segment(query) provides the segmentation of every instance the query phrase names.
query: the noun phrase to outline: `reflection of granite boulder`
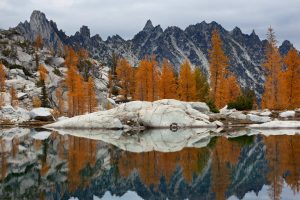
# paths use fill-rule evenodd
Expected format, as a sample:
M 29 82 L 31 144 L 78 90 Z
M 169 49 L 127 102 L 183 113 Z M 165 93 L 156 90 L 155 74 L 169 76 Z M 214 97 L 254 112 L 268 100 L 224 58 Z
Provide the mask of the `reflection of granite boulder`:
M 110 130 L 82 130 L 78 131 L 70 129 L 59 130 L 58 133 L 65 135 L 65 134 L 92 139 L 95 140 L 100 140 L 118 147 L 120 149 L 132 152 L 147 152 L 151 151 L 168 152 L 172 152 L 179 151 L 186 147 L 194 147 L 199 148 L 207 146 L 211 138 L 209 129 L 201 129 L 182 129 L 177 132 L 172 132 L 167 129 L 152 129 L 136 135 L 130 136 L 125 135 L 121 130 L 116 131 Z

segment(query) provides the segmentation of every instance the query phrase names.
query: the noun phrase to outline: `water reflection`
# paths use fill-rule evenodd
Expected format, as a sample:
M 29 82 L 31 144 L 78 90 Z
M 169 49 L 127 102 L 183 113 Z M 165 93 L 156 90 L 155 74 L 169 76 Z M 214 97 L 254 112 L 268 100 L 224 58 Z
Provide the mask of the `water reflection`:
M 174 133 L 167 130 L 154 130 L 136 135 L 130 136 L 119 131 L 112 132 L 94 131 L 66 131 L 62 134 L 45 130 L 25 129 L 16 128 L 8 130 L 2 130 L 0 141 L 0 156 L 1 168 L 0 199 L 69 199 L 76 196 L 80 199 L 94 199 L 103 197 L 122 196 L 127 199 L 133 196 L 145 199 L 247 199 L 298 199 L 300 195 L 300 135 L 264 136 L 260 135 L 233 137 L 232 136 L 242 135 L 240 130 L 222 133 L 225 137 L 216 136 L 215 132 L 205 129 L 186 130 Z

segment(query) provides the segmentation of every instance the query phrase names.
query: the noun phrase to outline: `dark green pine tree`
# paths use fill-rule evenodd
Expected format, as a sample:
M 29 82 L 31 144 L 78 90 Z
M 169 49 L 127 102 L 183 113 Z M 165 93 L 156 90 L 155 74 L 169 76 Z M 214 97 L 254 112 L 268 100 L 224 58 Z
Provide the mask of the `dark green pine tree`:
M 44 107 L 50 108 L 48 107 L 50 107 L 49 102 L 47 91 L 46 87 L 45 82 L 44 80 L 41 80 L 42 89 L 41 104 L 42 102 L 41 106 Z

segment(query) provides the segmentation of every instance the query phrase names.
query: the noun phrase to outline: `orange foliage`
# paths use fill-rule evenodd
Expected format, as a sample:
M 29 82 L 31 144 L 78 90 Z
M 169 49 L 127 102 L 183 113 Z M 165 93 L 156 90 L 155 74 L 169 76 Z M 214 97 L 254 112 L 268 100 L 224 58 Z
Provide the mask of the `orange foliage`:
M 72 116 L 76 115 L 77 109 L 77 103 L 76 98 L 77 94 L 76 84 L 78 73 L 77 67 L 76 66 L 72 66 L 68 68 L 67 75 L 65 81 L 66 85 L 68 89 L 68 115 L 70 116 Z
M 41 107 L 42 102 L 41 102 L 40 98 L 39 98 L 35 96 L 32 98 L 32 105 L 34 108 Z
M 5 92 L 5 85 L 6 75 L 3 64 L 1 62 L 0 65 L 0 92 Z
M 6 178 L 8 166 L 7 157 L 5 150 L 6 149 L 5 140 L 2 139 L 2 136 L 0 139 L 0 151 L 1 167 L 0 165 L 1 169 L 0 180 L 4 180 L 5 176 Z
M 86 97 L 87 111 L 90 113 L 96 111 L 96 109 L 98 104 L 96 96 L 94 81 L 92 77 L 90 77 L 89 76 L 88 81 L 86 84 Z
M 135 78 L 136 82 L 136 88 L 134 98 L 138 100 L 149 101 L 154 101 L 158 99 L 158 83 L 159 75 L 158 66 L 154 56 L 153 56 L 149 59 L 146 58 L 142 60 L 141 61 L 137 70 Z
M 66 54 L 64 65 L 65 63 L 65 66 L 69 67 L 73 66 L 77 66 L 79 58 L 78 57 L 78 56 L 72 47 L 66 46 L 65 49 L 65 56 Z
M 232 170 L 231 166 L 233 166 L 237 164 L 241 149 L 240 145 L 237 143 L 231 141 L 224 137 L 218 137 L 216 145 L 213 151 L 212 162 L 212 189 L 216 196 L 215 200 L 216 199 L 225 199 L 225 194 L 229 185 L 231 181 L 231 176 Z
M 18 106 L 18 101 L 17 92 L 15 88 L 14 87 L 13 85 L 10 89 L 11 101 L 11 106 L 15 107 Z
M 266 147 L 266 156 L 268 163 L 268 169 L 269 169 L 268 173 L 267 178 L 271 186 L 269 191 L 269 195 L 271 199 L 280 199 L 281 194 L 283 185 L 284 179 L 294 192 L 295 193 L 300 191 L 300 173 L 299 169 L 300 163 L 300 157 L 298 156 L 300 152 L 300 136 L 298 135 L 289 136 L 285 135 L 279 136 L 269 136 L 264 138 L 264 142 Z
M 266 49 L 266 58 L 264 64 L 263 64 L 266 70 L 267 70 L 267 74 L 265 82 L 264 89 L 265 90 L 262 99 L 262 108 L 276 109 L 280 109 L 280 95 L 279 88 L 280 86 L 279 79 L 281 72 L 281 58 L 273 29 L 270 27 L 268 30 L 268 35 L 267 33 L 268 41 L 268 45 Z
M 300 106 L 300 86 L 299 82 L 300 78 L 300 56 L 296 49 L 292 48 L 284 58 L 284 62 L 287 68 L 286 72 L 281 73 L 280 82 L 281 89 L 280 93 L 281 103 L 282 108 L 287 109 L 292 109 L 299 108 Z
M 19 150 L 19 140 L 18 136 L 17 136 L 13 138 L 12 143 L 12 155 L 15 159 L 15 157 Z
M 197 96 L 195 95 L 197 94 L 196 87 L 196 81 L 190 64 L 188 60 L 185 60 L 181 66 L 178 82 L 178 91 L 180 100 L 185 101 L 195 101 Z
M 229 65 L 229 61 L 222 48 L 222 41 L 216 29 L 212 33 L 211 44 L 212 42 L 212 48 L 209 53 L 210 73 L 210 86 L 211 88 L 210 93 L 210 97 L 214 102 L 217 108 L 220 108 L 226 105 L 227 101 L 224 101 L 224 96 L 227 96 L 228 88 L 227 90 L 226 84 L 224 84 L 225 80 L 226 70 Z
M 84 187 L 88 185 L 90 180 L 85 179 L 81 175 L 81 170 L 82 170 L 89 165 L 89 166 L 93 167 L 96 163 L 96 156 L 97 150 L 96 152 L 97 141 L 85 139 L 86 138 L 79 138 L 71 136 L 69 136 L 68 139 L 68 143 L 69 147 L 68 152 L 68 166 L 69 170 L 68 179 L 68 186 L 70 191 L 72 192 L 76 190 L 77 188 Z
M 228 94 L 227 92 L 228 96 L 223 99 L 227 102 L 226 103 L 234 101 L 241 95 L 241 90 L 238 82 L 235 75 L 231 73 L 226 79 L 227 88 L 228 90 Z
M 35 39 L 34 45 L 36 49 L 37 50 L 42 48 L 43 46 L 43 39 L 41 34 L 39 33 Z
M 78 54 L 77 52 L 79 60 L 84 60 L 88 58 L 89 56 L 89 54 L 87 50 L 83 48 L 81 48 L 78 50 Z
M 132 98 L 134 94 L 134 71 L 133 67 L 130 65 L 126 59 L 121 59 L 119 60 L 118 60 L 116 69 L 117 79 L 118 83 L 121 88 L 119 94 L 123 95 L 124 99 L 127 100 L 128 100 L 128 96 Z
M 45 81 L 47 78 L 48 72 L 44 65 L 40 64 L 38 68 L 38 70 L 40 77 L 40 81 Z
M 165 178 L 166 182 L 170 181 L 173 174 L 178 166 L 182 169 L 183 176 L 188 183 L 192 183 L 192 178 L 195 173 L 199 175 L 202 171 L 206 165 L 209 157 L 209 152 L 207 148 L 195 149 L 197 148 L 186 148 L 178 152 L 169 152 L 167 153 L 151 151 L 153 152 L 138 153 L 124 152 L 119 159 L 117 163 L 119 171 L 121 176 L 126 177 L 130 176 L 133 171 L 137 170 L 143 182 L 148 186 L 152 185 L 157 186 L 159 185 L 161 177 Z
M 161 76 L 160 76 L 158 84 L 158 88 L 159 98 L 162 99 L 176 99 L 177 97 L 177 85 L 176 80 L 174 74 L 173 68 L 168 60 L 163 60 Z
M 85 113 L 86 111 L 85 91 L 85 86 L 83 78 L 79 73 L 77 73 L 75 79 L 75 92 L 74 96 L 76 100 L 75 105 L 75 115 L 80 115 Z

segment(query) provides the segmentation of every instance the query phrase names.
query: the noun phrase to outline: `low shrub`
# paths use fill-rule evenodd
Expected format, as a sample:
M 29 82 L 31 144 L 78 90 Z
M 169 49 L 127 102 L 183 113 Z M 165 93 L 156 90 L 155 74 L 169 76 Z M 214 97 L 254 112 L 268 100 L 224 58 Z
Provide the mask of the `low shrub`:
M 253 91 L 245 91 L 247 92 L 243 92 L 243 94 L 238 97 L 235 101 L 231 102 L 228 103 L 228 109 L 246 110 L 250 110 L 253 109 L 253 104 L 255 100 L 255 96 Z
M 207 102 L 206 100 L 206 103 L 208 106 L 211 112 L 215 113 L 219 113 L 219 111 L 212 100 L 208 100 Z

